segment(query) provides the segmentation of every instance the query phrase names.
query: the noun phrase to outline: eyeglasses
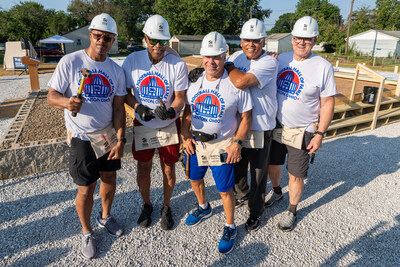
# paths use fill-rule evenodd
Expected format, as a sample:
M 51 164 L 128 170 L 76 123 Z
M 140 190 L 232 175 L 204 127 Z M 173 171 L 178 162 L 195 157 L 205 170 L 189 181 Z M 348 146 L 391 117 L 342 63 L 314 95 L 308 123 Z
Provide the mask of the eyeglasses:
M 102 39 L 106 42 L 111 42 L 114 38 L 115 37 L 111 37 L 106 35 L 101 34 L 91 33 L 93 37 L 96 41 L 100 41 L 98 40 Z
M 297 44 L 298 44 L 304 41 L 305 44 L 312 44 L 313 40 L 313 38 L 307 38 L 293 37 L 293 41 Z
M 262 43 L 263 39 L 241 39 L 245 42 L 250 43 L 250 42 L 254 44 L 258 44 Z
M 162 46 L 163 46 L 167 45 L 168 41 L 169 40 L 164 40 L 150 39 L 148 36 L 147 39 L 148 39 L 150 44 L 152 45 L 156 45 L 158 43 Z

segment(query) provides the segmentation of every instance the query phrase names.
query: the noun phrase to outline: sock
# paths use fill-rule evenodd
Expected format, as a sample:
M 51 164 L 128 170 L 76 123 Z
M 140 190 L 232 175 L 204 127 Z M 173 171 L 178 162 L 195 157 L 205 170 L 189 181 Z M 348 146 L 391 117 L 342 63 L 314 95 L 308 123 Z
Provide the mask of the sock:
M 236 229 L 236 228 L 235 224 L 227 224 L 226 222 L 225 226 L 227 226 L 232 229 Z
M 204 203 L 206 204 L 199 204 L 200 207 L 204 210 L 208 209 L 208 202 Z
M 296 214 L 297 205 L 295 205 L 289 204 L 288 209 L 288 211 L 292 212 L 295 216 Z
M 278 187 L 273 187 L 274 192 L 277 194 L 282 195 L 282 191 L 280 185 L 276 186 Z

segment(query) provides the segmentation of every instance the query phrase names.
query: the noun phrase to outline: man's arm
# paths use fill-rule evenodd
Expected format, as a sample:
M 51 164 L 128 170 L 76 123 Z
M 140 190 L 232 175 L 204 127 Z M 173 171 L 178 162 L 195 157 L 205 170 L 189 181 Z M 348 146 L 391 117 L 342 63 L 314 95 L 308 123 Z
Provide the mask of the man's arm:
M 243 142 L 247 139 L 248 134 L 250 130 L 252 119 L 252 110 L 250 110 L 240 114 L 241 118 L 241 121 L 235 136 L 235 139 L 240 140 Z M 234 142 L 226 148 L 226 152 L 228 152 L 227 162 L 228 164 L 235 163 L 240 161 L 241 150 L 242 146 L 235 142 Z
M 245 89 L 259 84 L 259 82 L 257 78 L 254 74 L 250 73 L 245 73 L 238 69 L 233 65 L 230 66 L 226 68 L 229 74 L 229 78 L 236 88 L 241 89 Z
M 113 122 L 114 130 L 115 128 L 117 134 L 117 138 L 120 139 L 125 138 L 126 118 L 126 114 L 124 106 L 126 96 L 114 96 L 113 105 Z M 125 144 L 125 142 L 119 141 L 118 141 L 116 146 L 112 148 L 109 155 L 108 160 L 113 160 L 122 158 Z
M 50 87 L 49 90 L 48 94 L 47 99 L 48 104 L 58 109 L 64 109 L 66 108 L 72 112 L 76 112 L 77 113 L 80 111 L 81 107 L 84 102 L 84 100 L 85 99 L 76 97 L 77 96 L 66 97 L 62 94 L 54 89 L 54 88 Z
M 186 91 L 188 90 L 185 90 L 181 91 L 175 91 L 174 94 L 174 99 L 171 105 L 172 109 L 173 107 L 175 111 L 175 114 L 179 114 L 179 113 L 182 109 L 184 107 L 185 103 Z
M 329 96 L 331 97 L 321 97 L 320 119 L 319 120 L 318 127 L 317 131 L 322 132 L 326 132 L 331 121 L 333 117 L 334 109 L 334 96 Z M 307 146 L 307 150 L 309 150 L 309 154 L 311 154 L 321 148 L 323 136 L 316 134 L 311 140 L 309 145 Z
M 182 140 L 182 144 L 187 154 L 192 155 L 195 153 L 195 147 L 193 147 L 197 144 L 190 132 L 191 120 L 191 112 L 190 105 L 186 105 L 184 111 L 182 118 L 181 134 Z

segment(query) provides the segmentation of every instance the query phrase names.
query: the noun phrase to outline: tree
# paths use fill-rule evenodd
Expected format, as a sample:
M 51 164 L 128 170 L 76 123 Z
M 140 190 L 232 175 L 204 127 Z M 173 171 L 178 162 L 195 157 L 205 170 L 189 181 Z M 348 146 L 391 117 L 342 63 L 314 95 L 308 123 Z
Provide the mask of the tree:
M 400 30 L 400 2 L 397 0 L 376 0 L 376 7 L 375 11 L 376 17 L 376 26 L 381 30 L 389 30 L 391 31 Z
M 274 27 L 268 32 L 275 33 L 290 33 L 292 30 L 295 23 L 297 19 L 295 19 L 295 14 L 293 13 L 286 13 L 282 15 L 281 15 L 275 23 Z
M 0 31 L 2 35 L 6 34 L 8 39 L 13 40 L 20 40 L 21 37 L 28 39 L 33 43 L 36 43 L 41 38 L 47 27 L 47 17 L 49 12 L 44 9 L 43 5 L 33 2 L 28 1 L 26 2 L 21 2 L 13 7 L 7 12 L 2 11 L 1 16 L 1 27 Z
M 68 14 L 63 11 L 56 11 L 53 9 L 49 9 L 48 12 L 47 23 L 47 27 L 44 34 L 43 33 L 43 38 L 49 37 L 58 34 L 71 31 L 75 29 L 78 26 L 82 26 L 86 25 L 86 21 L 79 20 L 71 14 Z
M 376 17 L 374 13 L 374 10 L 369 8 L 370 7 L 363 7 L 353 12 L 351 20 L 352 20 L 350 32 L 350 35 L 354 35 L 374 28 L 376 27 Z
M 72 13 L 77 19 L 86 21 L 86 25 L 90 23 L 94 16 L 103 13 L 108 13 L 116 20 L 118 31 L 118 39 L 126 41 L 133 37 L 139 40 L 143 35 L 141 31 L 144 20 L 147 18 L 148 14 L 152 12 L 151 7 L 154 1 L 152 0 L 76 0 L 72 0 L 70 5 L 68 7 L 68 11 Z
M 262 20 L 270 15 L 271 11 L 262 9 L 259 5 L 260 0 L 184 0 L 180 1 L 170 0 L 155 0 L 154 11 L 158 14 L 162 15 L 168 22 L 170 26 L 170 30 L 172 34 L 189 34 L 191 35 L 206 34 L 212 31 L 217 31 L 224 34 L 238 34 L 242 26 L 250 17 L 250 9 L 252 16 Z

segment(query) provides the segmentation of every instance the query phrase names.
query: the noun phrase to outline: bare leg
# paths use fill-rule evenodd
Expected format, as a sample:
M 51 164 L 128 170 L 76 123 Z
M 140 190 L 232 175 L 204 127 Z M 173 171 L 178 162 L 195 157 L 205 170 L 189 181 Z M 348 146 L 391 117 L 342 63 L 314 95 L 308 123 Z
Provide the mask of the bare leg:
M 200 180 L 191 180 L 191 182 L 192 188 L 198 200 L 199 205 L 200 204 L 204 204 L 207 202 L 205 192 L 205 187 L 204 180 L 202 179 Z
M 173 193 L 174 188 L 176 180 L 175 168 L 175 164 L 170 164 L 164 163 L 160 158 L 160 162 L 163 174 L 163 181 L 164 201 L 163 206 L 170 206 L 170 200 Z
M 300 201 L 304 188 L 304 182 L 303 178 L 296 177 L 290 173 L 289 174 L 289 198 L 290 204 L 295 205 L 297 205 Z
M 82 227 L 82 233 L 84 233 L 92 230 L 90 220 L 91 213 L 93 205 L 93 194 L 97 183 L 95 182 L 94 182 L 88 186 L 78 186 L 78 192 L 75 200 L 75 204 L 76 208 Z
M 268 175 L 269 175 L 271 182 L 272 186 L 275 187 L 280 186 L 281 170 L 281 169 L 280 165 L 269 165 Z
M 226 192 L 220 192 L 220 194 L 223 204 L 224 210 L 226 217 L 227 224 L 234 224 L 234 214 L 235 202 L 235 198 L 234 193 L 232 188 L 231 190 L 230 190 Z
M 116 171 L 110 171 L 108 172 L 100 172 L 101 180 L 100 188 L 99 193 L 102 200 L 102 218 L 106 218 L 110 213 L 113 200 L 115 195 L 116 187 Z
M 142 196 L 143 202 L 146 204 L 151 205 L 150 196 L 150 188 L 151 184 L 150 175 L 152 167 L 152 160 L 147 161 L 149 162 L 138 162 L 137 177 L 137 181 L 140 192 Z

